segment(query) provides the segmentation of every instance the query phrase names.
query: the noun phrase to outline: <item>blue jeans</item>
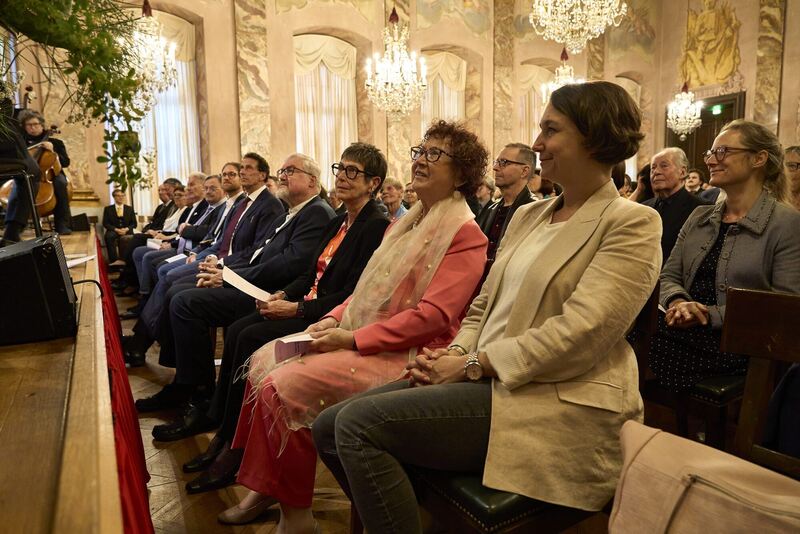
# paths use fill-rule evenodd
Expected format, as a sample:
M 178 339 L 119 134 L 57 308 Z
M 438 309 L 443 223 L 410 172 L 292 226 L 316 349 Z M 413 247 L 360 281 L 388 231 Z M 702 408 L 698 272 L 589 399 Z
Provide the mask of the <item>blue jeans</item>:
M 491 384 L 487 381 L 475 383 L 467 382 L 433 386 L 409 387 L 407 381 L 399 381 L 374 389 L 331 407 L 322 412 L 313 424 L 312 431 L 318 453 L 353 501 L 368 532 L 405 534 L 422 532 L 416 498 L 411 484 L 403 468 L 404 464 L 448 471 L 480 473 L 483 469 L 487 452 L 491 417 Z

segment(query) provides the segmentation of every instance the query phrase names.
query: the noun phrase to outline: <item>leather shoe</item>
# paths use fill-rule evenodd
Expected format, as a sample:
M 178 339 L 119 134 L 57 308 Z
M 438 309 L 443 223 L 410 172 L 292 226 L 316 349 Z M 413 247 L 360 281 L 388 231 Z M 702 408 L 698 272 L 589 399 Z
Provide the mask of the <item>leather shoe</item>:
M 203 471 L 211 465 L 217 457 L 225 448 L 225 440 L 217 435 L 211 441 L 205 451 L 187 462 L 183 464 L 182 468 L 184 473 L 191 473 Z
M 62 235 L 68 235 L 72 234 L 72 230 L 66 227 L 61 227 L 63 228 L 56 228 L 56 233 Z
M 145 353 L 135 350 L 126 351 L 124 355 L 125 362 L 131 367 L 143 367 L 146 363 L 146 357 Z
M 238 469 L 224 473 L 220 476 L 214 476 L 209 471 L 203 472 L 200 476 L 189 482 L 185 486 L 188 494 L 195 494 L 220 489 L 235 483 L 237 473 Z
M 161 391 L 150 397 L 137 400 L 135 404 L 138 412 L 146 412 L 155 411 L 178 408 L 182 404 L 190 399 L 191 390 L 174 383 L 169 383 Z
M 152 432 L 153 438 L 157 441 L 174 441 L 212 430 L 218 427 L 218 423 L 206 414 L 204 409 L 197 405 L 190 405 L 188 412 L 182 417 L 168 424 L 158 425 L 153 428 Z
M 127 311 L 119 316 L 120 320 L 127 320 L 136 319 L 140 316 L 138 311 Z
M 271 497 L 266 497 L 261 501 L 248 509 L 241 509 L 236 505 L 224 511 L 218 515 L 218 522 L 225 524 L 237 525 L 246 524 L 252 522 L 265 512 L 272 506 L 277 503 L 277 500 Z

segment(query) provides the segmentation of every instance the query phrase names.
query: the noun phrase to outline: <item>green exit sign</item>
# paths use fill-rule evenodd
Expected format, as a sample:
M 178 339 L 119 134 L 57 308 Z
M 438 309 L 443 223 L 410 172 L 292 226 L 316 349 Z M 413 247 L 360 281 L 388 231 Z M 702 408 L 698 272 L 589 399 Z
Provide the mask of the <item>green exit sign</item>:
M 711 107 L 711 111 L 712 115 L 720 115 L 722 112 L 723 107 L 720 103 Z

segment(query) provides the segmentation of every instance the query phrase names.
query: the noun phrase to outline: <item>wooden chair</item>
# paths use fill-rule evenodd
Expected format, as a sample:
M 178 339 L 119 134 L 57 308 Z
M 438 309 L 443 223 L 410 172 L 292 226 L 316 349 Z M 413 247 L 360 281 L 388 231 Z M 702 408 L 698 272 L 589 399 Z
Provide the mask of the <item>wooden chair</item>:
M 409 466 L 405 468 L 413 484 L 420 507 L 428 511 L 447 532 L 468 533 L 508 533 L 559 532 L 569 528 L 590 517 L 596 513 L 539 501 L 516 494 L 483 487 L 481 475 L 448 472 Z M 634 347 L 638 359 L 639 352 L 648 352 L 657 323 L 659 289 L 658 284 L 637 317 L 631 331 L 636 332 Z M 351 507 L 351 534 L 360 534 L 363 530 L 355 507 Z
M 715 448 L 725 449 L 726 428 L 731 412 L 737 408 L 741 400 L 744 389 L 745 378 L 741 376 L 721 376 L 713 377 L 700 381 L 689 393 L 676 393 L 661 387 L 657 380 L 648 371 L 649 367 L 648 362 L 649 351 L 638 351 L 637 356 L 640 375 L 640 390 L 645 401 L 670 408 L 675 414 L 677 425 L 677 435 L 689 438 L 688 420 L 690 416 L 703 420 L 705 424 L 705 443 Z
M 781 368 L 781 362 L 794 363 L 800 362 L 800 331 L 798 327 L 800 315 L 800 296 L 770 292 L 729 288 L 727 292 L 726 313 L 721 345 L 723 351 L 744 355 L 750 357 L 734 447 L 735 454 L 749 461 L 800 480 L 800 459 L 773 451 L 760 444 L 767 412 L 767 407 L 774 388 L 777 369 Z

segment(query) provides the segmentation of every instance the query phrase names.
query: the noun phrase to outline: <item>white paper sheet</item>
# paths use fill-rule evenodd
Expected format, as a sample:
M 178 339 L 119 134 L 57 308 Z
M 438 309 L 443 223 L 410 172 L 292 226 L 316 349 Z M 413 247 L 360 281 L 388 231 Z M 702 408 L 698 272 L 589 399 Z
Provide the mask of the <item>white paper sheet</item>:
M 281 361 L 308 352 L 310 343 L 314 339 L 309 335 L 311 334 L 302 333 L 287 337 L 277 340 L 274 348 L 275 352 L 276 361 Z
M 172 263 L 181 260 L 185 260 L 187 257 L 187 255 L 182 253 L 174 256 L 170 257 L 165 260 L 166 263 Z
M 266 302 L 270 298 L 271 294 L 263 290 L 252 284 L 237 274 L 231 268 L 223 268 L 223 280 L 244 293 L 258 300 Z
M 147 241 L 147 247 L 151 249 L 159 250 L 161 248 L 162 240 L 153 238 L 149 238 Z
M 68 268 L 71 268 L 88 262 L 95 258 L 95 255 L 88 256 L 84 256 L 70 259 L 68 259 L 66 263 Z

